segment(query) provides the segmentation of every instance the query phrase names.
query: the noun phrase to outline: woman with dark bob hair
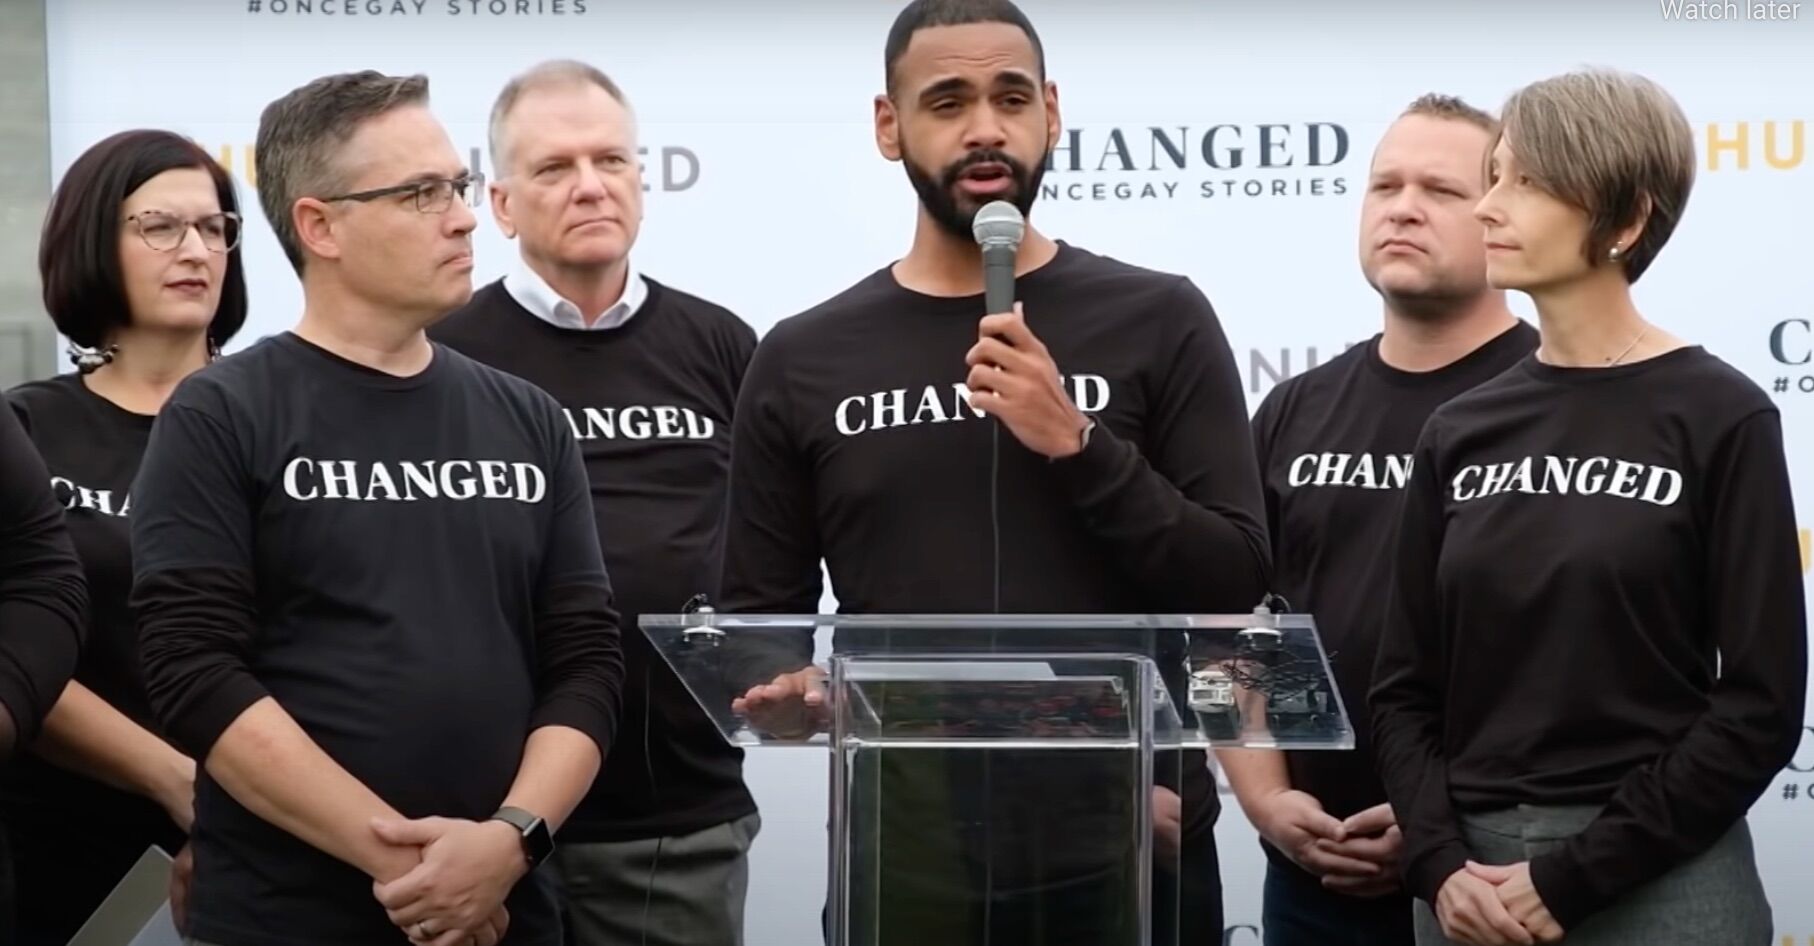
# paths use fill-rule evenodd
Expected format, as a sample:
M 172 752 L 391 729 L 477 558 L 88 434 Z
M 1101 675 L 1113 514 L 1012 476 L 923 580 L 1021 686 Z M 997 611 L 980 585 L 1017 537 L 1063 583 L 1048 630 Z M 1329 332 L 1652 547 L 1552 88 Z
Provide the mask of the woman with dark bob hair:
M 1414 895 L 1416 943 L 1768 946 L 1773 924 L 1745 816 L 1791 758 L 1801 736 L 1809 656 L 1803 582 L 1780 412 L 1765 391 L 1722 359 L 1655 324 L 1635 304 L 1631 287 L 1653 267 L 1685 213 L 1696 167 L 1694 136 L 1678 104 L 1651 80 L 1624 73 L 1592 69 L 1542 80 L 1512 94 L 1484 166 L 1488 188 L 1474 211 L 1483 225 L 1489 284 L 1528 295 L 1538 316 L 1540 346 L 1519 365 L 1441 406 L 1422 428 L 1400 514 L 1393 578 L 1371 700 L 1381 774 L 1404 837 L 1400 869 Z
M 69 167 L 51 201 L 38 254 L 46 311 L 68 343 L 76 372 L 18 386 L 6 396 L 43 457 L 91 592 L 87 636 L 77 673 L 47 717 L 30 755 L 6 770 L 0 808 L 16 865 L 12 935 L 0 939 L 17 946 L 63 946 L 151 844 L 178 857 L 175 907 L 182 908 L 196 764 L 161 738 L 145 694 L 128 596 L 132 570 L 129 549 L 130 488 L 159 410 L 178 383 L 213 360 L 246 320 L 247 293 L 239 247 L 239 205 L 231 177 L 207 152 L 185 137 L 164 130 L 134 130 L 113 135 L 92 146 Z

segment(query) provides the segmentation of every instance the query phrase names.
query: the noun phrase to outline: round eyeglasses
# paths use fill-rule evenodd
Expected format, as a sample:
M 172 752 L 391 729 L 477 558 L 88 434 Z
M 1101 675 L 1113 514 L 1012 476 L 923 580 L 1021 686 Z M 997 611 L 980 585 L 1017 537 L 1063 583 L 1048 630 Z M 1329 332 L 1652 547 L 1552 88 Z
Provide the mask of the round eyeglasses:
M 128 216 L 126 220 L 134 225 L 141 239 L 153 250 L 167 252 L 176 250 L 186 238 L 189 229 L 193 227 L 208 250 L 217 253 L 227 253 L 238 245 L 242 229 L 239 215 L 232 212 L 219 212 L 192 219 L 187 219 L 162 211 L 147 211 Z

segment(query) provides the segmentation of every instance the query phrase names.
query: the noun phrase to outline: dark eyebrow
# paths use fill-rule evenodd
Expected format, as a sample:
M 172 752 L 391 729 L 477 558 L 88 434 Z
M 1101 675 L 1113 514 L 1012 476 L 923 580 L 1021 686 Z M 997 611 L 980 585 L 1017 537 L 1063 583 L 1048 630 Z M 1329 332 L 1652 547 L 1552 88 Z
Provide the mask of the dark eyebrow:
M 970 81 L 962 77 L 953 76 L 936 81 L 925 88 L 918 96 L 921 102 L 928 102 L 947 95 L 970 92 L 974 87 Z M 1038 91 L 1038 83 L 1024 71 L 1016 69 L 1009 69 L 997 73 L 993 81 L 994 87 L 998 90 L 1022 91 L 1032 93 Z
M 935 82 L 923 89 L 918 97 L 921 102 L 927 102 L 947 95 L 971 91 L 973 87 L 969 81 L 961 77 L 950 77 Z
M 141 209 L 127 216 L 131 217 L 152 214 L 158 214 L 175 217 L 181 217 L 185 215 L 173 210 L 155 206 Z M 223 214 L 228 214 L 232 212 L 223 209 L 219 210 L 209 211 L 196 215 L 196 220 Z
M 1039 85 L 1032 77 L 1023 71 L 1017 70 L 1004 70 L 996 75 L 994 83 L 997 88 L 1002 88 L 1022 91 L 1035 92 L 1039 91 Z
M 424 183 L 447 180 L 458 180 L 470 174 L 469 169 L 463 167 L 450 174 L 433 171 L 424 171 L 416 174 L 399 182 L 399 185 Z

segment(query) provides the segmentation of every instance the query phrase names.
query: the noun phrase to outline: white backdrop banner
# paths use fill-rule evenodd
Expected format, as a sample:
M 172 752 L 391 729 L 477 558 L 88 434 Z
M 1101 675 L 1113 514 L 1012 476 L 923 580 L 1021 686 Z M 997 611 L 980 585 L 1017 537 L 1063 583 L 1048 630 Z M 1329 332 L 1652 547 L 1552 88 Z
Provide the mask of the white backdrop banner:
M 1808 131 L 1814 115 L 1814 3 L 1615 0 L 1466 4 L 1396 0 L 1358 5 L 1322 0 L 1230 4 L 1127 0 L 1118 5 L 1022 0 L 1044 41 L 1067 129 L 1033 218 L 1046 233 L 1131 262 L 1193 276 L 1225 320 L 1253 408 L 1272 386 L 1377 331 L 1380 305 L 1360 276 L 1356 256 L 1358 209 L 1371 151 L 1383 129 L 1417 94 L 1447 91 L 1493 109 L 1518 85 L 1585 64 L 1647 73 L 1677 95 L 1696 128 L 1703 160 L 1683 227 L 1637 289 L 1646 315 L 1728 360 L 1770 390 L 1783 410 L 1802 509 L 1814 509 L 1814 276 L 1805 229 L 1814 198 Z M 901 171 L 875 152 L 870 100 L 881 87 L 883 38 L 902 0 L 124 0 L 54 0 L 48 6 L 53 165 L 58 176 L 86 146 L 125 127 L 165 127 L 193 136 L 236 173 L 250 224 L 245 245 L 253 313 L 231 350 L 291 325 L 300 309 L 300 289 L 255 205 L 257 116 L 268 101 L 320 74 L 366 68 L 430 75 L 434 107 L 477 174 L 490 176 L 484 126 L 491 100 L 509 76 L 544 58 L 576 57 L 598 65 L 621 83 L 640 114 L 648 196 L 638 263 L 652 275 L 731 307 L 760 331 L 841 289 L 906 251 L 916 200 Z M 753 752 L 748 772 L 766 817 L 754 854 L 748 935 L 757 946 L 816 942 L 823 891 L 824 757 L 816 752 Z M 1813 946 L 1814 726 L 1800 753 L 1752 813 L 1781 945 Z M 1232 798 L 1221 827 L 1230 944 L 1259 944 L 1260 853 Z M 475 282 L 505 273 L 514 250 L 481 209 Z

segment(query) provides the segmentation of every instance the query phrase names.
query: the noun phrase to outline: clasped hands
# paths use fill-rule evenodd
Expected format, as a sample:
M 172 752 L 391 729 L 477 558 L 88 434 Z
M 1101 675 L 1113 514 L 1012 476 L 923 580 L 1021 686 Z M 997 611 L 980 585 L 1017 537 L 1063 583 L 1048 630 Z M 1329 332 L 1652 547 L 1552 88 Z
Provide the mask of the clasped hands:
M 1398 863 L 1403 838 L 1389 804 L 1376 805 L 1342 821 L 1325 811 L 1317 798 L 1301 791 L 1285 789 L 1264 796 L 1253 805 L 1250 814 L 1262 836 L 1304 870 L 1318 877 L 1326 890 L 1361 898 L 1375 898 L 1400 890 Z
M 1319 878 L 1326 889 L 1358 897 L 1378 897 L 1400 889 L 1398 880 L 1402 835 L 1390 806 L 1381 804 L 1340 821 L 1325 811 L 1315 797 L 1295 790 L 1280 790 L 1260 798 L 1249 812 L 1261 834 L 1292 861 Z M 1434 910 L 1447 938 L 1474 946 L 1506 946 L 1561 942 L 1563 931 L 1539 897 L 1531 880 L 1528 861 L 1506 866 L 1491 866 L 1469 861 L 1466 867 L 1450 876 L 1440 890 Z
M 1507 866 L 1483 865 L 1470 860 L 1465 868 L 1452 874 L 1439 890 L 1435 911 L 1445 935 L 1453 940 L 1478 946 L 1502 946 L 1561 942 L 1564 932 L 1543 903 L 1532 882 L 1528 860 Z
M 503 905 L 506 895 L 529 870 L 519 831 L 501 820 L 480 822 L 438 817 L 415 819 L 375 819 L 370 827 L 388 845 L 414 852 L 420 861 L 405 873 L 389 881 L 374 881 L 373 893 L 391 920 L 417 946 L 497 946 L 508 928 L 509 916 Z

